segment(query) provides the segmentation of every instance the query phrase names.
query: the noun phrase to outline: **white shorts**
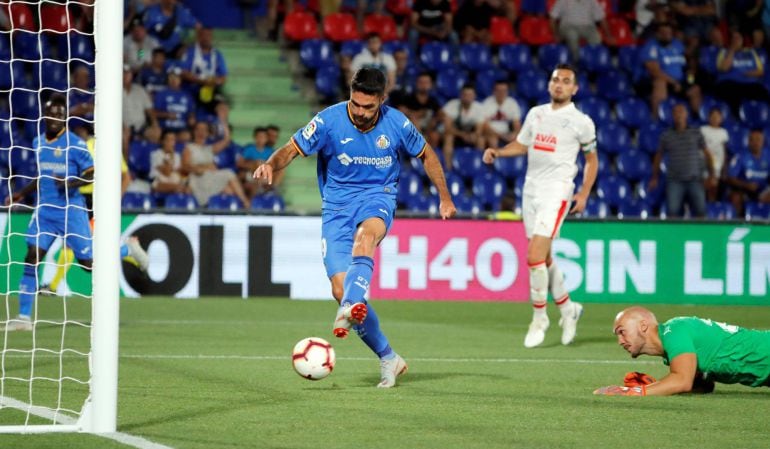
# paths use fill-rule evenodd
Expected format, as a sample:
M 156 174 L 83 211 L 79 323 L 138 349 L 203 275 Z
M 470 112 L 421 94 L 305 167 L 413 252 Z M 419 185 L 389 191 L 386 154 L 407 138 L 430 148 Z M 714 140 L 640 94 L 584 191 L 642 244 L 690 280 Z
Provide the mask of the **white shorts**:
M 569 211 L 575 184 L 555 183 L 537 186 L 528 182 L 524 187 L 522 208 L 523 220 L 528 240 L 534 235 L 544 236 L 552 239 L 558 237 L 560 228 Z

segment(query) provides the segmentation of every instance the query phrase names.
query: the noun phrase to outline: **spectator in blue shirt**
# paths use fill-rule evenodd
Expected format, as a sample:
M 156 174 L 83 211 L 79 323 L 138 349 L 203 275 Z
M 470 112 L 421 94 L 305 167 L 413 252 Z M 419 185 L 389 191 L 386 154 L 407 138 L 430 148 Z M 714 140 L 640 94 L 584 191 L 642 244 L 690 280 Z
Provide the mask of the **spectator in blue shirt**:
M 177 4 L 177 0 L 160 0 L 158 4 L 149 7 L 145 10 L 143 21 L 150 34 L 158 40 L 161 46 L 169 57 L 176 59 L 179 51 L 182 47 L 185 34 L 190 30 L 200 28 L 200 24 L 188 9 L 182 5 Z
M 72 73 L 72 88 L 68 94 L 69 110 L 70 117 L 69 122 L 69 127 L 79 136 L 87 138 L 93 128 L 94 116 L 94 92 L 91 82 L 91 74 L 89 68 L 83 65 L 78 65 Z
M 220 91 L 225 82 L 228 73 L 226 64 L 221 52 L 213 46 L 213 31 L 209 28 L 202 28 L 198 30 L 196 44 L 188 49 L 182 60 L 181 66 L 183 70 L 182 75 L 183 79 L 187 84 L 191 93 L 196 100 L 207 109 L 210 114 L 214 115 L 214 110 L 219 100 Z
M 718 53 L 717 62 L 718 75 L 716 93 L 733 108 L 733 112 L 737 113 L 740 102 L 746 99 L 755 99 L 765 101 L 770 100 L 770 96 L 762 81 L 764 76 L 764 65 L 760 56 L 754 48 L 743 48 L 744 40 L 742 34 L 733 30 L 729 47 L 723 49 Z
M 768 179 L 770 175 L 770 153 L 764 146 L 764 134 L 762 130 L 752 130 L 749 136 L 749 151 L 738 152 L 732 159 L 729 166 L 727 182 L 730 187 L 730 199 L 735 209 L 737 216 L 743 216 L 745 201 L 770 200 L 768 192 Z
M 164 131 L 181 131 L 194 124 L 194 113 L 195 103 L 189 93 L 181 88 L 181 68 L 171 68 L 168 74 L 168 87 L 156 93 L 154 97 L 154 113 Z
M 140 70 L 138 78 L 139 82 L 151 96 L 155 93 L 166 88 L 168 83 L 168 79 L 167 72 L 169 68 L 164 50 L 160 48 L 153 50 L 150 64 Z
M 272 185 L 266 184 L 264 180 L 252 178 L 252 173 L 270 157 L 274 151 L 273 147 L 267 145 L 269 137 L 267 128 L 261 127 L 256 127 L 253 132 L 254 143 L 244 146 L 241 153 L 236 157 L 236 164 L 248 196 L 251 197 L 263 190 L 269 190 L 280 185 L 282 180 L 284 171 L 275 172 Z
M 651 90 L 650 102 L 653 114 L 657 115 L 658 107 L 661 102 L 668 98 L 670 93 L 688 100 L 693 111 L 699 110 L 702 99 L 701 89 L 695 82 L 694 75 L 688 73 L 684 47 L 682 43 L 673 37 L 673 28 L 671 23 L 660 23 L 657 28 L 655 38 L 648 41 L 640 50 L 640 60 L 644 67 L 641 75 L 642 85 L 647 85 Z

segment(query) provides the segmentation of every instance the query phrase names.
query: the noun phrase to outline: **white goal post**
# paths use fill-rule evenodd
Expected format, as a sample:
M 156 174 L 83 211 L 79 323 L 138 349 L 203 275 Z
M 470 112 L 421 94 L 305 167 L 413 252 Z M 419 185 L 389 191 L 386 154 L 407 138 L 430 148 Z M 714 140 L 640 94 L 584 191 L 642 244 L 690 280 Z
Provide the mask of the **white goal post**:
M 37 318 L 38 299 L 32 317 L 35 325 L 30 338 L 31 348 L 13 348 L 15 333 L 0 330 L 0 338 L 4 338 L 0 350 L 0 433 L 88 432 L 95 433 L 113 433 L 117 426 L 117 400 L 119 313 L 120 227 L 120 207 L 122 124 L 123 0 L 94 0 L 95 82 L 94 136 L 95 140 L 94 164 L 95 168 L 94 215 L 97 219 L 93 235 L 93 265 L 90 316 L 79 322 L 67 315 L 67 297 L 59 298 L 64 309 L 64 316 L 57 318 Z M 5 298 L 5 317 L 0 317 L 7 325 L 16 306 L 17 286 L 10 283 L 11 264 L 21 265 L 24 253 L 10 255 L 10 237 L 4 234 L 3 239 L 8 260 L 5 272 L 7 291 L 0 292 Z M 62 406 L 63 390 L 73 384 L 88 385 L 81 408 Z M 72 325 L 90 331 L 90 347 L 82 351 L 66 348 Z M 62 0 L 54 2 L 34 0 L 13 0 L 0 3 L 22 4 L 39 14 L 45 4 L 90 6 L 91 2 L 80 0 Z M 46 382 L 43 389 L 58 391 L 59 401 L 52 406 L 38 404 L 31 399 L 37 396 L 32 387 L 40 380 Z M 72 354 L 81 358 L 89 370 L 82 379 L 69 377 L 63 370 Z M 36 336 L 51 332 L 61 326 L 60 348 L 38 347 Z M 55 364 L 58 360 L 59 378 L 37 374 L 36 365 Z M 12 372 L 13 364 L 26 357 L 31 360 L 26 379 Z M 13 208 L 4 215 L 5 232 L 11 235 Z M 27 387 L 7 388 L 5 384 L 12 381 L 29 386 L 22 396 L 13 394 Z M 22 60 L 28 64 L 41 64 L 46 61 L 41 49 L 40 60 Z M 3 410 L 10 411 L 9 416 L 19 417 L 18 423 L 3 418 Z M 9 100 L 15 88 L 13 84 L 7 93 Z M 41 117 L 37 121 L 38 131 L 43 118 L 40 104 Z M 71 88 L 68 81 L 66 91 L 58 90 L 66 95 Z M 88 345 L 88 338 L 84 335 L 82 345 Z M 38 102 L 43 97 L 38 89 Z M 42 322 L 43 331 L 36 330 Z M 11 34 L 15 31 L 11 19 Z M 15 116 L 11 105 L 11 120 Z M 29 91 L 28 85 L 19 90 Z M 7 177 L 4 182 L 13 185 Z

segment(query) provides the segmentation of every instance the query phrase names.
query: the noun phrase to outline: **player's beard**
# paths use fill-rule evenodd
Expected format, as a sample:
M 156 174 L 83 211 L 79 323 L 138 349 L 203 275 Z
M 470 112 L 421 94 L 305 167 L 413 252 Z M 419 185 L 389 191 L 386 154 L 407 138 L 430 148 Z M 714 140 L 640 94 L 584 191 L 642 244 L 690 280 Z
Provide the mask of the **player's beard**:
M 359 116 L 353 115 L 353 117 L 355 124 L 358 128 L 365 129 L 370 128 L 374 122 L 377 116 L 376 112 L 371 117 Z

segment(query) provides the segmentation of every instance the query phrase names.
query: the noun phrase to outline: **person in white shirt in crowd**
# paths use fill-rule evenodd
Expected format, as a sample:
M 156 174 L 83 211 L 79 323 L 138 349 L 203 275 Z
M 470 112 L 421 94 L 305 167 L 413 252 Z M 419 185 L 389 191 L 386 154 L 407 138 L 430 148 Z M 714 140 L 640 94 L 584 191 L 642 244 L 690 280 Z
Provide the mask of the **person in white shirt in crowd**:
M 133 82 L 133 73 L 130 66 L 126 64 L 123 68 L 123 125 L 128 127 L 136 134 L 140 134 L 147 123 L 149 119 L 152 123 L 156 123 L 153 108 L 153 104 L 149 95 L 142 86 Z
M 556 40 L 564 42 L 569 48 L 573 60 L 577 61 L 579 57 L 579 45 L 582 38 L 587 44 L 594 45 L 602 43 L 602 39 L 596 25 L 600 23 L 610 45 L 615 43 L 609 28 L 604 10 L 597 0 L 557 0 L 550 12 L 551 26 Z
M 130 32 L 124 39 L 123 47 L 124 51 L 124 63 L 129 65 L 132 71 L 136 72 L 146 65 L 149 65 L 152 59 L 152 51 L 160 47 L 159 42 L 153 37 L 148 35 L 141 18 L 137 16 L 131 21 Z
M 700 130 L 704 138 L 706 149 L 711 155 L 714 172 L 718 183 L 706 184 L 706 195 L 709 202 L 716 201 L 719 193 L 719 186 L 725 178 L 725 172 L 726 144 L 728 143 L 729 137 L 727 130 L 722 126 L 723 118 L 720 109 L 715 107 L 710 110 L 707 124 L 701 126 Z
M 382 41 L 380 36 L 376 33 L 369 33 L 366 39 L 366 47 L 352 59 L 350 73 L 355 73 L 360 69 L 366 67 L 376 68 L 382 71 L 385 75 L 387 80 L 386 93 L 390 92 L 395 85 L 396 77 L 396 63 L 394 57 L 388 53 L 382 52 Z
M 517 101 L 509 96 L 509 87 L 507 81 L 503 80 L 498 80 L 494 86 L 493 93 L 482 102 L 485 120 L 484 133 L 487 145 L 493 147 L 498 147 L 506 144 L 514 140 L 521 127 L 521 110 Z
M 152 181 L 152 191 L 165 194 L 174 193 L 191 193 L 186 177 L 182 175 L 182 159 L 180 153 L 176 152 L 176 134 L 171 131 L 164 131 L 161 140 L 161 147 L 155 150 L 150 154 L 151 166 L 149 176 Z
M 499 149 L 487 148 L 482 159 L 489 165 L 498 157 L 527 155 L 528 162 L 523 194 L 522 213 L 526 234 L 529 239 L 527 257 L 529 267 L 530 295 L 533 306 L 533 317 L 524 341 L 524 347 L 532 348 L 542 344 L 550 323 L 546 310 L 548 292 L 562 313 L 559 323 L 562 328 L 561 344 L 568 345 L 574 341 L 578 321 L 583 311 L 582 305 L 571 300 L 561 272 L 551 254 L 551 242 L 559 236 L 559 230 L 568 212 L 579 213 L 583 211 L 598 172 L 595 126 L 591 118 L 577 109 L 571 100 L 578 90 L 576 70 L 568 64 L 559 64 L 552 73 L 548 86 L 551 102 L 532 108 L 527 115 L 521 130 L 514 141 Z M 575 193 L 574 179 L 578 171 L 576 160 L 580 151 L 585 157 L 584 175 L 581 188 Z M 575 205 L 569 208 L 571 201 Z
M 473 85 L 467 84 L 462 87 L 459 98 L 453 99 L 447 102 L 442 109 L 444 117 L 443 121 L 444 127 L 443 152 L 447 169 L 451 168 L 452 158 L 455 147 L 475 147 L 480 149 L 484 148 L 483 128 L 485 121 L 485 117 L 482 105 L 476 99 L 476 93 Z

